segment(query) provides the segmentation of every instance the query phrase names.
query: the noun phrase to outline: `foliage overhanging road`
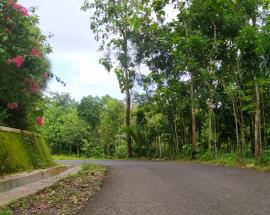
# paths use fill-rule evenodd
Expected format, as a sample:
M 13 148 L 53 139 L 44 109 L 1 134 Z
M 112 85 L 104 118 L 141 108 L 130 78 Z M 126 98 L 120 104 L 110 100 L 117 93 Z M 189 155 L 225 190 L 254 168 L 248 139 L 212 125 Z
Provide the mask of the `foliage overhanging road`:
M 108 166 L 109 171 L 108 173 L 109 177 L 105 181 L 102 189 L 95 197 L 91 198 L 85 207 L 81 211 L 80 215 L 167 215 L 216 215 L 220 214 L 225 215 L 266 215 L 270 214 L 270 174 L 257 172 L 253 170 L 230 168 L 219 166 L 193 164 L 187 163 L 159 162 L 131 161 L 65 161 L 65 163 L 74 164 L 78 164 L 82 162 L 92 162 Z

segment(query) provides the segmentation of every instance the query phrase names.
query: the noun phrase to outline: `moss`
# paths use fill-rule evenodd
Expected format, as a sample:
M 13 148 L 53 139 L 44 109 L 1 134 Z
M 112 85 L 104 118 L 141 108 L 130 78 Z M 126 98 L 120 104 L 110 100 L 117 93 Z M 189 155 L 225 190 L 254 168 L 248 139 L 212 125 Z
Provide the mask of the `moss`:
M 48 167 L 53 165 L 52 156 L 51 158 L 50 152 L 42 137 L 32 135 L 20 134 L 13 133 L 0 131 L 0 175 L 8 174 L 18 172 L 31 170 L 35 169 Z

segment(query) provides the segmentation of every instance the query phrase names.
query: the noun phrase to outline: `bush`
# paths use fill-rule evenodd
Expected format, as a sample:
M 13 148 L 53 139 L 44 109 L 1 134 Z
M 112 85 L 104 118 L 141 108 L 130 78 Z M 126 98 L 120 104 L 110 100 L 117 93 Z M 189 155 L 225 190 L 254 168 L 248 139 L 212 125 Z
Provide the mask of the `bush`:
M 235 153 L 229 153 L 225 154 L 219 154 L 217 158 L 214 162 L 214 163 L 228 166 L 235 166 L 237 163 L 237 154 Z
M 262 155 L 262 161 L 261 161 L 263 164 L 270 165 L 270 150 L 263 150 Z
M 127 156 L 127 152 L 126 154 L 127 150 L 127 145 L 124 143 L 125 144 L 121 143 L 123 144 L 118 144 L 116 147 L 115 156 L 118 158 L 126 158 Z
M 83 141 L 82 154 L 82 155 L 87 157 L 88 158 L 102 158 L 104 157 L 103 148 L 102 148 L 97 140 L 88 141 L 84 139 Z
M 187 145 L 183 145 L 181 153 L 181 156 L 186 157 L 191 157 L 192 153 L 192 147 L 193 146 L 189 145 L 185 144 Z
M 208 151 L 203 154 L 199 155 L 198 159 L 204 161 L 209 161 L 215 159 L 215 153 L 211 151 Z

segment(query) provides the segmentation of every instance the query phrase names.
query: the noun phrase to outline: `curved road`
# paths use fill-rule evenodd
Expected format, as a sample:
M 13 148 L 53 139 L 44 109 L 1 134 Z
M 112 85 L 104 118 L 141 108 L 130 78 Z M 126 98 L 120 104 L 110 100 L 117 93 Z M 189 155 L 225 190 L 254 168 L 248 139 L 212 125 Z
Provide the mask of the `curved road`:
M 270 215 L 270 174 L 257 172 L 252 170 L 229 168 L 220 166 L 204 165 L 187 163 L 167 162 L 133 161 L 61 161 L 67 164 L 79 164 L 84 162 L 88 162 L 106 165 L 108 168 L 108 176 L 105 180 L 102 189 L 92 198 L 88 202 L 80 212 L 80 215 L 222 215 Z

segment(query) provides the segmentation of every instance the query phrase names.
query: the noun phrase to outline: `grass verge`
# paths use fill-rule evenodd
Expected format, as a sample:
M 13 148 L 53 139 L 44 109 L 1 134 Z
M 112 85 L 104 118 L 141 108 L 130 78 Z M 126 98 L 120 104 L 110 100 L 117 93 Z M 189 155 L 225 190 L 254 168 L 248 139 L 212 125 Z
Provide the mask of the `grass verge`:
M 270 171 L 270 155 L 263 159 L 267 161 L 262 162 L 258 162 L 253 158 L 238 158 L 238 156 L 234 153 L 223 154 L 219 154 L 217 158 L 216 158 L 214 154 L 204 153 L 206 154 L 199 155 L 196 160 L 190 160 L 190 156 L 179 156 L 178 158 L 174 158 L 174 159 L 166 157 L 160 158 L 148 158 L 144 157 L 138 158 L 126 158 L 122 159 L 114 158 L 109 158 L 112 160 L 143 160 L 164 161 L 170 161 L 189 162 L 194 163 L 209 164 L 225 166 L 229 167 L 244 168 L 254 169 L 260 171 Z M 96 159 L 107 160 L 109 159 L 103 158 L 92 158 L 72 156 L 60 155 L 54 155 L 53 158 L 55 160 L 87 160 L 89 159 L 94 160 Z
M 106 171 L 105 167 L 97 165 L 89 164 L 85 164 L 82 166 L 82 170 L 75 174 L 61 180 L 51 187 L 45 189 L 35 194 L 11 203 L 4 208 L 0 208 L 0 215 L 34 215 L 38 214 L 61 215 L 72 215 L 76 214 L 92 195 L 99 190 Z
M 70 155 L 52 155 L 53 160 L 84 160 L 91 159 L 83 156 L 78 157 L 80 156 Z
M 188 162 L 206 164 L 218 165 L 223 166 L 239 168 L 243 168 L 254 169 L 260 171 L 269 171 L 270 169 L 270 164 L 269 162 L 264 160 L 263 162 L 256 161 L 254 158 L 240 158 L 234 153 L 229 153 L 227 154 L 221 154 L 217 156 L 219 157 L 210 156 L 206 154 L 204 154 L 200 156 L 198 156 L 197 160 L 190 160 L 190 158 L 178 158 L 177 161 L 182 162 Z

